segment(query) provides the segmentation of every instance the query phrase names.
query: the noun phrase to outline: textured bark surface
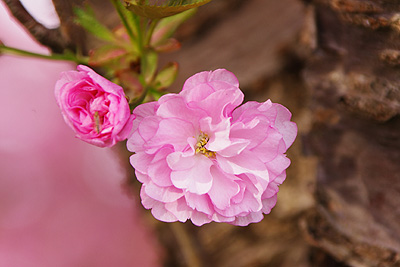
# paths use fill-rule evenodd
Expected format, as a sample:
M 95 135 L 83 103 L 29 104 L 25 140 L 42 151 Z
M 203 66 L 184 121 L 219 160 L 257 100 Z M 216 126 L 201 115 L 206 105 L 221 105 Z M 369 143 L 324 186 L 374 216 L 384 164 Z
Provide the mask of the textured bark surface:
M 63 53 L 65 50 L 86 52 L 85 41 L 85 33 L 81 27 L 74 22 L 74 17 L 73 8 L 82 5 L 82 0 L 70 0 L 66 1 L 62 0 L 52 0 L 61 22 L 60 27 L 53 29 L 49 29 L 38 22 L 32 17 L 19 0 L 2 0 L 7 6 L 10 12 L 26 29 L 32 36 L 35 39 L 40 43 L 47 47 L 54 53 Z
M 307 58 L 304 76 L 312 97 L 313 125 L 307 139 L 307 147 L 318 156 L 319 160 L 317 179 L 316 210 L 308 215 L 303 227 L 311 242 L 327 251 L 340 260 L 354 266 L 400 266 L 400 92 L 399 52 L 400 46 L 399 23 L 400 1 L 375 1 L 337 0 L 335 1 L 311 1 L 310 7 L 314 12 L 309 14 L 315 18 L 314 39 L 311 43 L 315 44 L 313 55 Z

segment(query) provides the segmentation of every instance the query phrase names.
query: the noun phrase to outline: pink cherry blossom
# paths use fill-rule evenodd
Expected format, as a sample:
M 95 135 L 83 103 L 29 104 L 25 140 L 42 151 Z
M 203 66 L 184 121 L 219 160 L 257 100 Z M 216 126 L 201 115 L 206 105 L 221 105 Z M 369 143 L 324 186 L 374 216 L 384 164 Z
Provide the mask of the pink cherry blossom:
M 269 100 L 263 103 L 251 101 L 239 106 L 243 100 L 243 94 L 239 88 L 238 79 L 230 72 L 221 68 L 212 72 L 202 72 L 188 78 L 179 94 L 166 94 L 157 101 L 140 105 L 132 112 L 136 117 L 133 123 L 133 131 L 127 142 L 128 149 L 134 153 L 129 160 L 135 169 L 137 179 L 142 183 L 141 196 L 144 207 L 151 210 L 154 217 L 165 222 L 179 221 L 184 222 L 189 219 L 197 226 L 214 221 L 243 226 L 262 220 L 264 214 L 268 214 L 276 203 L 278 187 L 286 177 L 285 169 L 290 165 L 290 161 L 284 154 L 293 142 L 297 133 L 296 123 L 290 121 L 291 113 L 282 105 L 273 103 Z
M 57 102 L 61 110 L 66 123 L 76 132 L 76 136 L 84 141 L 100 147 L 109 147 L 120 141 L 126 139 L 129 134 L 132 127 L 132 121 L 134 117 L 130 112 L 130 108 L 124 93 L 123 88 L 115 84 L 101 76 L 88 67 L 79 64 L 76 71 L 69 71 L 63 72 L 55 87 L 55 94 Z

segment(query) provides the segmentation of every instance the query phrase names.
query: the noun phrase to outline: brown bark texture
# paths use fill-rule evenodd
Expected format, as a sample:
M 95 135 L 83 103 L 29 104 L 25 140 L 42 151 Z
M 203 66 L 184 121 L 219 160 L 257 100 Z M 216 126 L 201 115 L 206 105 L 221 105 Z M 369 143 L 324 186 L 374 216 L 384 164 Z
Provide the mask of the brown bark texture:
M 54 0 L 53 3 L 60 19 L 61 25 L 55 29 L 49 29 L 38 22 L 32 17 L 19 0 L 2 0 L 7 6 L 10 12 L 26 29 L 33 38 L 43 45 L 49 48 L 54 53 L 62 53 L 66 50 L 74 51 L 86 52 L 85 42 L 85 34 L 82 28 L 78 24 L 74 22 L 74 17 L 73 8 L 82 5 L 82 0 L 71 0 L 67 1 L 59 0 Z
M 400 266 L 400 94 L 400 19 L 400 1 L 316 0 L 308 3 L 310 21 L 314 23 L 308 26 L 308 43 L 312 52 L 307 59 L 303 77 L 310 91 L 313 116 L 312 128 L 306 139 L 306 147 L 318 157 L 316 196 L 317 205 L 314 211 L 309 213 L 303 225 L 306 234 L 311 243 L 324 249 L 338 259 L 352 266 Z

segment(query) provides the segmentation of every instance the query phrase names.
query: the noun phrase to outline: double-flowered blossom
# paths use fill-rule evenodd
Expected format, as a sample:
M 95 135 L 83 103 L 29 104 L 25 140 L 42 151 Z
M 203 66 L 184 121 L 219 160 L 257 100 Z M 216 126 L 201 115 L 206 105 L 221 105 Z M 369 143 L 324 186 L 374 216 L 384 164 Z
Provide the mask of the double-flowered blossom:
M 273 103 L 269 100 L 263 103 L 251 101 L 239 106 L 243 100 L 243 94 L 239 88 L 238 80 L 230 71 L 219 69 L 212 72 L 202 72 L 188 78 L 179 94 L 168 94 L 161 97 L 158 101 L 141 104 L 132 113 L 137 117 L 133 122 L 133 131 L 127 142 L 128 149 L 134 153 L 130 159 L 138 180 L 142 183 L 141 196 L 144 207 L 151 210 L 154 217 L 164 222 L 183 221 L 190 219 L 197 226 L 214 221 L 244 226 L 262 220 L 264 214 L 268 214 L 276 203 L 278 187 L 286 177 L 285 169 L 290 165 L 290 161 L 284 154 L 294 141 L 297 133 L 296 123 L 290 121 L 291 113 L 282 105 Z
M 76 71 L 69 71 L 63 72 L 55 87 L 55 94 L 57 102 L 61 110 L 66 123 L 75 131 L 77 137 L 87 142 L 100 147 L 109 147 L 120 141 L 125 140 L 129 134 L 132 127 L 132 121 L 134 117 L 130 112 L 129 105 L 122 87 L 109 81 L 86 66 L 79 65 Z

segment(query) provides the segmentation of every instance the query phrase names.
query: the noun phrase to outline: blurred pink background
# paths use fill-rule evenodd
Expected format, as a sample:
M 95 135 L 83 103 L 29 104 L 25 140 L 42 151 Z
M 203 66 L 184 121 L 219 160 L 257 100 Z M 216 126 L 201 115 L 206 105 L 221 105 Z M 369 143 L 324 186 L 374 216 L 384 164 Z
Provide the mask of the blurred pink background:
M 74 133 L 66 125 L 55 102 L 53 89 L 61 71 L 75 68 L 73 64 L 1 55 L 0 60 L 0 186 L 0 267 L 69 266 L 120 266 L 160 266 L 160 248 L 156 238 L 142 217 L 139 197 L 129 198 L 123 191 L 121 186 L 126 176 L 126 171 L 119 164 L 119 159 L 115 150 L 98 148 L 74 138 Z M 36 52 L 46 53 L 46 49 L 33 42 L 30 38 L 10 17 L 2 2 L 0 0 L 0 40 L 7 45 Z M 24 1 L 28 8 L 33 3 L 36 10 L 32 14 L 40 17 L 43 23 L 51 27 L 57 26 L 57 18 L 52 9 L 47 6 L 48 1 Z

